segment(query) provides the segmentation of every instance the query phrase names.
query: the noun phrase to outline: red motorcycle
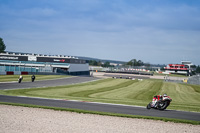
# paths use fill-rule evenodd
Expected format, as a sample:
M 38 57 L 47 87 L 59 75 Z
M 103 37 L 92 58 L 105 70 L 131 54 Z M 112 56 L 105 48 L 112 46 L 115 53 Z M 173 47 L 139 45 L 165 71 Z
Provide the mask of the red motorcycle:
M 158 96 L 154 96 L 153 101 L 148 104 L 146 108 L 148 109 L 155 108 L 153 109 L 165 110 L 170 104 L 170 103 L 172 100 L 170 97 L 165 94 L 163 96 L 159 96 L 158 94 Z

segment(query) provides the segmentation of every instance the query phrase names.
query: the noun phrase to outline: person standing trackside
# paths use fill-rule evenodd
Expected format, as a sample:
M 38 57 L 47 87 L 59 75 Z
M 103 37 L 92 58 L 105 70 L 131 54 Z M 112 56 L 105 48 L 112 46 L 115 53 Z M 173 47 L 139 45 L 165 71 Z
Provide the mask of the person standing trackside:
M 35 75 L 32 75 L 31 77 L 32 81 L 33 83 L 35 79 Z
M 18 84 L 19 82 L 20 84 L 23 79 L 23 76 L 21 74 L 18 80 Z

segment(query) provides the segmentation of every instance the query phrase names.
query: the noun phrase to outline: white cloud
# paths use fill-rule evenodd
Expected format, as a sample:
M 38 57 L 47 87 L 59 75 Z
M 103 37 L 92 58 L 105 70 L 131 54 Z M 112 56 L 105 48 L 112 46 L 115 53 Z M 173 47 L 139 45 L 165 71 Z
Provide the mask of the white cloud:
M 198 51 L 200 48 L 199 43 L 200 29 L 199 8 L 185 5 L 171 6 L 158 6 L 143 4 L 136 6 L 138 4 L 128 4 L 123 1 L 113 1 L 111 2 L 98 0 L 96 1 L 91 0 L 85 1 L 61 1 L 57 2 L 47 1 L 46 5 L 44 0 L 36 5 L 29 7 L 25 5 L 22 9 L 5 6 L 0 14 L 0 19 L 5 21 L 0 22 L 1 35 L 4 39 L 7 46 L 7 50 L 14 51 L 22 51 L 27 52 L 61 54 L 78 55 L 127 61 L 133 58 L 136 58 L 148 62 L 156 63 L 175 62 L 179 63 L 183 55 L 193 58 L 199 57 Z

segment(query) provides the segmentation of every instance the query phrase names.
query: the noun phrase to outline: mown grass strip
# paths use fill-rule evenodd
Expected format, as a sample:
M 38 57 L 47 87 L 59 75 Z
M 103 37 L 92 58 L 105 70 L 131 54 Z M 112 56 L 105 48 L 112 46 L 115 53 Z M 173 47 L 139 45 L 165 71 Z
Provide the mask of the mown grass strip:
M 88 114 L 102 115 L 107 116 L 121 117 L 128 118 L 146 119 L 154 120 L 158 120 L 166 122 L 183 123 L 185 124 L 200 125 L 200 121 L 185 120 L 179 119 L 168 118 L 160 117 L 143 116 L 137 115 L 130 115 L 114 113 L 103 112 L 91 111 L 82 110 L 76 109 L 65 108 L 53 107 L 44 106 L 34 105 L 25 104 L 13 103 L 0 102 L 0 104 L 4 105 L 19 106 L 25 107 L 36 108 L 49 109 L 57 111 L 63 111 L 79 113 Z
M 152 100 L 152 99 L 154 95 L 159 95 L 157 94 L 160 90 L 161 87 L 162 89 L 163 82 L 158 80 L 159 81 L 155 80 L 149 80 L 146 86 L 142 87 L 143 88 L 139 88 L 136 90 L 140 89 L 137 93 L 137 95 L 130 94 L 128 97 L 128 98 L 133 99 L 141 100 L 145 101 L 149 101 Z M 135 93 L 134 91 L 131 93 Z
M 90 97 L 88 96 L 96 93 L 99 93 L 113 90 L 121 88 L 126 87 L 136 82 L 138 81 L 135 81 L 129 80 L 125 82 L 120 84 L 115 85 L 108 87 L 104 87 L 97 89 L 93 90 L 89 90 L 81 91 L 69 94 L 68 95 L 68 96 L 79 97 Z
M 182 85 L 184 85 L 189 87 L 189 86 L 193 88 L 195 92 L 200 93 L 200 86 L 198 85 L 185 84 Z

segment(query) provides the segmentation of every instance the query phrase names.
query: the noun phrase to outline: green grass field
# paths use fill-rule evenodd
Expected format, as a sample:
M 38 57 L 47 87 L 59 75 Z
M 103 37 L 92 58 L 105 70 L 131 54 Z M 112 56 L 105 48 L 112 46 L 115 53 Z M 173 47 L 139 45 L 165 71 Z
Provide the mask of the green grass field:
M 200 86 L 196 85 L 180 84 L 177 83 L 163 82 L 163 80 L 154 80 L 150 79 L 141 81 L 136 80 L 118 79 L 114 79 L 110 78 L 108 79 L 104 79 L 92 82 L 85 83 L 72 85 L 62 86 L 57 87 L 37 88 L 28 89 L 8 90 L 0 90 L 0 94 L 10 95 L 14 95 L 38 97 L 53 98 L 64 99 L 68 99 L 99 102 L 112 103 L 132 105 L 146 106 L 152 99 L 154 95 L 166 93 L 170 96 L 173 100 L 168 109 L 200 112 Z
M 44 80 L 53 79 L 60 78 L 69 77 L 66 75 L 34 75 L 36 76 L 36 80 Z M 0 82 L 7 82 L 18 81 L 19 75 L 0 75 Z M 31 76 L 33 75 L 23 75 L 23 81 L 31 81 Z

